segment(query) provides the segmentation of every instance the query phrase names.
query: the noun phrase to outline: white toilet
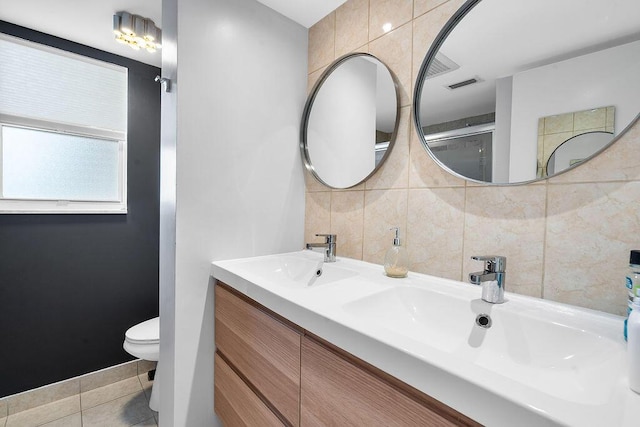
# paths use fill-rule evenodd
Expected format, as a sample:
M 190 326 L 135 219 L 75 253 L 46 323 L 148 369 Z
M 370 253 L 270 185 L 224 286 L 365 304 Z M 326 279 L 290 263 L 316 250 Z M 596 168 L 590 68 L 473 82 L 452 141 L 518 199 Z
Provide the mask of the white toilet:
M 151 409 L 157 412 L 159 405 L 159 386 L 160 380 L 159 375 L 160 371 L 159 366 L 159 317 L 157 317 L 138 324 L 128 329 L 125 334 L 125 339 L 123 345 L 124 350 L 133 356 L 140 359 L 157 362 L 156 370 L 149 405 Z

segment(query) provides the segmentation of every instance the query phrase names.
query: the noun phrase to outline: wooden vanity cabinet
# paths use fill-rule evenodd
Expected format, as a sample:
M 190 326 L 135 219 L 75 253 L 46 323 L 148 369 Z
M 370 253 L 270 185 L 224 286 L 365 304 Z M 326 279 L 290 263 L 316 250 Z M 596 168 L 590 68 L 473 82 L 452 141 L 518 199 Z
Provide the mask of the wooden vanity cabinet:
M 215 410 L 225 426 L 249 426 L 282 427 L 284 424 L 275 414 L 232 369 L 218 353 L 215 353 L 215 382 L 214 392 Z
M 215 410 L 226 427 L 247 426 L 367 426 L 418 426 L 422 427 L 475 426 L 479 424 L 432 398 L 324 340 L 316 337 L 223 284 L 217 284 L 215 292 L 216 350 L 215 363 Z
M 372 366 L 328 343 L 304 336 L 302 344 L 301 379 L 301 425 L 306 427 L 319 426 L 413 426 L 417 427 L 438 426 L 480 426 L 473 421 L 438 401 L 416 390 Z
M 270 313 L 263 307 L 225 286 L 218 284 L 215 290 L 215 341 L 218 358 L 222 358 L 233 370 L 282 421 L 286 425 L 299 426 L 300 355 L 301 331 L 283 319 L 278 319 L 274 313 Z M 221 415 L 218 409 L 218 396 L 213 396 L 216 403 L 216 412 Z M 216 368 L 214 381 L 218 382 L 218 372 Z M 239 424 L 225 423 L 230 426 Z

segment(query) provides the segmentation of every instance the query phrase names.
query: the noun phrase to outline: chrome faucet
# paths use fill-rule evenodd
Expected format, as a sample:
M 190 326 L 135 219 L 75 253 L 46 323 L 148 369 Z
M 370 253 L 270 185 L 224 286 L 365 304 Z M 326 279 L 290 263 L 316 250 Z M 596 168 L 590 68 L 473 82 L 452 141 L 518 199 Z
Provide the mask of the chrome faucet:
M 316 236 L 321 237 L 325 237 L 325 243 L 306 243 L 306 249 L 318 248 L 320 247 L 325 248 L 324 255 L 324 262 L 336 262 L 336 244 L 337 234 L 316 234 Z
M 469 274 L 469 281 L 473 284 L 482 286 L 482 300 L 491 303 L 498 304 L 504 302 L 505 279 L 506 273 L 506 257 L 502 256 L 495 256 L 472 256 L 472 260 L 485 261 L 485 267 L 484 271 L 472 273 Z

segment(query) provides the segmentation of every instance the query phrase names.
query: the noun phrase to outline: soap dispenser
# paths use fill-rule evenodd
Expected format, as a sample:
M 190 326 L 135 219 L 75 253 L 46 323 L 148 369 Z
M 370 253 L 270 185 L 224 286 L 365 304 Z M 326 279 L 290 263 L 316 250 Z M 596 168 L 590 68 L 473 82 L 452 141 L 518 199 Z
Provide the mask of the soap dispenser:
M 395 230 L 395 237 L 393 241 L 393 244 L 385 256 L 384 268 L 387 276 L 397 278 L 402 278 L 407 276 L 409 260 L 406 249 L 400 245 L 399 231 L 399 227 L 394 227 L 389 230 Z

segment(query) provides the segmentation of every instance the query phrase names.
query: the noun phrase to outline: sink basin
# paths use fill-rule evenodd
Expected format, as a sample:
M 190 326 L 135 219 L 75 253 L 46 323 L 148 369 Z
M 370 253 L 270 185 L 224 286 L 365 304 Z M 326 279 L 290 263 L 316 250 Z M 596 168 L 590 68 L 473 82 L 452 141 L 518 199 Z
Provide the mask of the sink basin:
M 503 304 L 490 304 L 480 300 L 481 288 L 470 284 L 412 272 L 404 280 L 385 276 L 382 266 L 341 257 L 334 263 L 324 263 L 322 254 L 308 250 L 280 254 L 213 262 L 211 271 L 214 278 L 230 286 L 311 333 L 326 340 L 381 370 L 486 425 L 503 427 L 520 426 L 637 426 L 637 409 L 640 405 L 640 395 L 628 390 L 626 345 L 622 337 L 622 317 L 536 298 L 507 293 Z M 482 328 L 475 322 L 479 315 L 487 315 L 491 320 L 490 328 Z
M 617 381 L 617 372 L 625 357 L 624 346 L 619 342 L 595 330 L 587 330 L 580 326 L 579 313 L 567 319 L 560 307 L 511 301 L 501 304 L 490 304 L 478 299 L 470 299 L 462 295 L 409 286 L 402 286 L 373 294 L 343 305 L 343 309 L 349 313 L 417 343 L 430 346 L 463 363 L 470 363 L 477 367 L 525 384 L 556 397 L 585 404 L 602 404 L 609 399 Z M 491 325 L 487 330 L 476 324 L 476 316 L 486 313 L 491 319 Z
M 253 258 L 244 262 L 238 262 L 236 267 L 242 270 L 242 274 L 252 277 L 258 277 L 263 281 L 267 280 L 275 285 L 291 288 L 298 288 L 302 289 L 330 283 L 356 276 L 357 272 L 350 269 L 341 267 L 333 263 L 324 263 L 324 254 L 307 250 L 274 256 L 268 256 Z

